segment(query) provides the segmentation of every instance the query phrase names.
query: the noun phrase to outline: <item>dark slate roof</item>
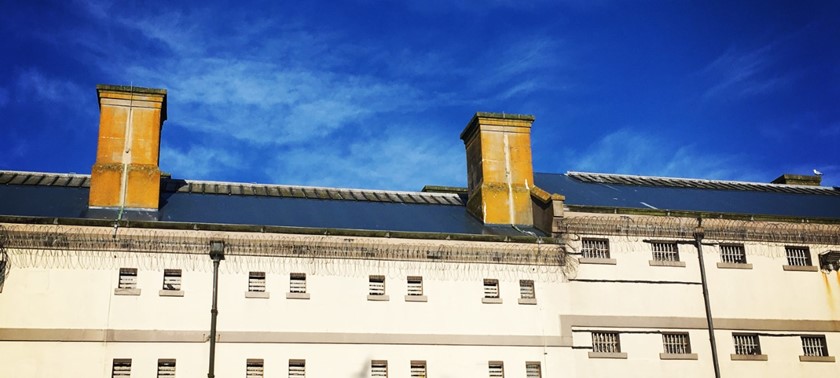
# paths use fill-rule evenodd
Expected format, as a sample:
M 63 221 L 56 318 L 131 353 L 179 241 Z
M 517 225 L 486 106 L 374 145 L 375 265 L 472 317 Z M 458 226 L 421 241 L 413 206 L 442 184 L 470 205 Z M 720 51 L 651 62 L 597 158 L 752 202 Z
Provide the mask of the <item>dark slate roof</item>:
M 522 236 L 514 227 L 485 225 L 467 213 L 464 194 L 366 190 L 179 180 L 164 178 L 162 182 L 161 205 L 156 220 L 173 222 L 278 226 L 329 229 L 349 229 L 383 231 L 423 232 L 452 234 L 500 235 Z M 70 218 L 102 217 L 87 210 L 90 175 L 0 171 L 0 215 Z M 529 226 L 528 231 L 543 234 Z
M 713 180 L 687 179 L 643 176 L 570 172 L 563 174 L 535 173 L 535 184 L 543 190 L 564 195 L 566 205 L 615 208 L 675 211 L 693 211 L 697 212 L 805 218 L 817 218 L 840 219 L 840 188 L 832 187 L 789 185 Z

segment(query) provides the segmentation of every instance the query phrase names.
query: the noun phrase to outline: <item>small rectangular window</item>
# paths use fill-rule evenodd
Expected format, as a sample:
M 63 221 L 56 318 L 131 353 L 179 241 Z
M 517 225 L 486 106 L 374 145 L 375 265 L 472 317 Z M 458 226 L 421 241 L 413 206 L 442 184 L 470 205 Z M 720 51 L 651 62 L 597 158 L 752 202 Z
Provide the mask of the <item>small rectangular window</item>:
M 785 248 L 788 265 L 795 266 L 812 266 L 810 251 L 808 247 L 796 246 L 786 246 Z
M 157 369 L 157 378 L 164 378 L 175 377 L 176 369 L 176 359 L 159 359 Z
M 131 373 L 131 359 L 114 359 L 112 365 L 112 378 L 130 377 Z
M 688 333 L 663 333 L 663 348 L 665 354 L 690 354 L 691 352 L 689 337 Z
M 801 336 L 803 351 L 803 356 L 821 357 L 828 356 L 827 344 L 825 336 Z
M 420 276 L 407 276 L 407 295 L 412 296 L 423 296 L 423 278 Z
M 759 342 L 759 338 L 757 334 L 733 334 L 733 338 L 735 349 L 735 355 L 760 355 L 761 351 Z
M 260 378 L 264 377 L 264 361 L 261 359 L 248 359 L 246 362 L 246 378 Z
M 289 292 L 292 293 L 302 293 L 300 294 L 306 293 L 307 289 L 306 280 L 306 273 L 290 273 L 290 287 Z
M 385 296 L 385 277 L 382 275 L 370 275 L 369 278 L 369 295 L 376 296 Z
M 165 269 L 164 272 L 163 286 L 163 290 L 172 291 L 181 291 L 181 281 L 182 273 L 181 269 Z
M 119 276 L 118 289 L 137 289 L 137 268 L 120 268 L 119 272 Z
M 609 240 L 605 239 L 598 239 L 584 238 L 582 241 L 582 248 L 581 252 L 583 258 L 608 259 L 610 258 Z
M 621 353 L 619 334 L 616 332 L 592 332 L 592 342 L 593 352 L 598 353 Z
M 305 360 L 301 359 L 290 359 L 288 367 L 288 378 L 301 378 L 305 377 Z
M 744 246 L 740 244 L 721 244 L 720 247 L 721 262 L 726 263 L 741 264 L 745 264 L 747 263 Z
M 426 378 L 427 376 L 426 365 L 426 361 L 410 361 L 410 378 Z
M 379 360 L 371 361 L 371 378 L 383 378 L 388 377 L 388 368 L 387 361 Z
M 499 289 L 499 283 L 497 279 L 484 279 L 484 298 L 493 299 L 500 298 Z
M 678 246 L 676 242 L 652 242 L 653 261 L 670 261 L 675 262 L 680 261 L 679 256 L 678 250 Z
M 491 361 L 488 363 L 489 375 L 490 378 L 504 378 L 504 367 L 503 362 L 499 361 Z
M 266 277 L 265 272 L 249 272 L 248 291 L 251 292 L 266 292 Z
M 520 293 L 522 299 L 535 299 L 535 295 L 534 282 L 533 280 L 520 280 Z
M 530 362 L 526 362 L 526 378 L 540 378 L 542 377 L 541 372 L 541 363 L 539 362 L 534 361 Z

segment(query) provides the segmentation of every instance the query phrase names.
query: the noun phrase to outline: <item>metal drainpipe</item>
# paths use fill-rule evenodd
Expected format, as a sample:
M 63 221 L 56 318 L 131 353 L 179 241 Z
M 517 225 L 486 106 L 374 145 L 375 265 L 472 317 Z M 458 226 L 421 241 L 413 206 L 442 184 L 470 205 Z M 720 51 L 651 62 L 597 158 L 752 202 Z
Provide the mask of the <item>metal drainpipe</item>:
M 218 270 L 220 261 L 224 259 L 224 242 L 220 241 L 211 241 L 211 247 L 210 256 L 213 261 L 213 285 L 212 300 L 211 315 L 210 342 L 210 350 L 209 361 L 208 378 L 214 378 L 215 353 L 216 335 L 216 327 L 218 311 L 217 306 L 218 282 Z
M 695 245 L 697 249 L 699 262 L 702 290 L 704 299 L 705 311 L 710 340 L 715 376 L 717 378 L 721 377 L 717 351 L 712 314 L 711 312 L 707 281 L 702 246 L 702 241 L 704 237 L 704 230 L 702 226 L 702 218 L 698 218 L 698 225 L 694 233 Z

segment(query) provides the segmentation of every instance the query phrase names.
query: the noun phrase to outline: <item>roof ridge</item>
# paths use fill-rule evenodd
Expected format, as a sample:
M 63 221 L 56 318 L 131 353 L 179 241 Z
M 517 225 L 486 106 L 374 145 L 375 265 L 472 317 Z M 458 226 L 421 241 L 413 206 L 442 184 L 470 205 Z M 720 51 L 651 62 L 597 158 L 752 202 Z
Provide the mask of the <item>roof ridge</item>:
M 92 175 L 88 174 L 69 172 L 62 173 L 52 172 L 47 172 L 27 171 L 5 170 L 0 170 L 0 174 L 19 174 L 36 175 L 40 175 L 44 176 L 48 175 L 53 176 L 74 176 L 89 177 Z
M 402 191 L 379 189 L 368 189 L 345 187 L 329 187 L 317 186 L 297 185 L 279 184 L 253 183 L 226 181 L 192 180 L 182 179 L 186 183 L 226 185 L 241 185 L 267 187 L 293 189 L 291 188 L 334 191 L 353 191 L 367 193 L 403 195 L 419 195 L 433 197 L 460 197 L 455 193 L 441 193 L 433 192 L 411 191 Z M 170 179 L 173 180 L 180 180 L 178 179 Z
M 817 186 L 782 184 L 729 180 L 721 180 L 690 178 L 683 178 L 659 176 L 648 176 L 636 175 L 567 171 L 565 175 L 579 180 L 591 182 L 604 182 L 631 185 L 664 186 L 697 188 L 702 189 L 741 190 L 749 190 L 779 192 L 798 193 L 840 194 L 837 188 L 828 186 Z

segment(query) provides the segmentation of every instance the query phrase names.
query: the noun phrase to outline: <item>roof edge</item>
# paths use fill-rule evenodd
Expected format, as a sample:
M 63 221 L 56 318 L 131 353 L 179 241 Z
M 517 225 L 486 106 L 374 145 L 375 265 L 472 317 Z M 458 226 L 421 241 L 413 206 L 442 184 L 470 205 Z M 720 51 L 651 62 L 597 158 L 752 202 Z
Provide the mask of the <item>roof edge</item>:
M 500 235 L 421 232 L 395 231 L 382 231 L 354 229 L 317 228 L 301 227 L 250 225 L 160 221 L 132 221 L 124 220 L 117 222 L 111 219 L 66 218 L 56 217 L 14 216 L 0 215 L 0 223 L 89 226 L 108 227 L 140 228 L 145 229 L 151 228 L 177 230 L 248 232 L 287 234 L 322 235 L 328 235 L 430 240 L 447 240 L 481 242 L 507 242 L 523 244 L 560 244 L 553 237 L 511 236 Z

